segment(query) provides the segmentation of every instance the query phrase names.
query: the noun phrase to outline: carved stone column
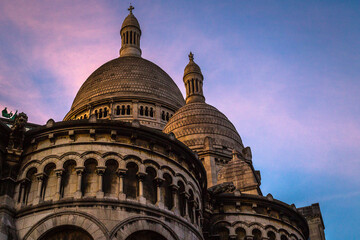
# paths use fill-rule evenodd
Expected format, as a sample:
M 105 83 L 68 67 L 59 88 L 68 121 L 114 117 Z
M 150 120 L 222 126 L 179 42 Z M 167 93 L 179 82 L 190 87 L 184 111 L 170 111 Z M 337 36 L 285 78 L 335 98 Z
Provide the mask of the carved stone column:
M 178 192 L 179 186 L 178 186 L 174 184 L 170 185 L 172 192 L 173 202 L 173 206 L 171 210 L 177 215 L 180 215 L 179 206 L 179 196 Z
M 103 177 L 106 167 L 98 166 L 100 167 L 97 167 L 96 171 L 98 175 L 98 192 L 97 190 L 96 197 L 98 198 L 102 198 L 104 197 L 103 186 Z
M 144 195 L 143 186 L 143 182 L 146 175 L 146 173 L 142 172 L 138 172 L 137 174 L 139 186 L 139 199 L 140 203 L 141 203 L 145 204 L 146 202 L 146 198 L 142 195 Z
M 118 178 L 119 176 L 118 187 L 118 199 L 121 200 L 125 200 L 126 198 L 126 194 L 124 192 L 124 176 L 126 175 L 126 171 L 128 170 L 124 169 L 118 169 L 117 172 Z
M 162 186 L 161 188 L 163 181 L 164 183 L 164 179 L 158 177 L 156 178 L 155 179 L 155 180 L 157 188 L 157 198 L 156 205 L 160 208 L 164 208 L 164 200 L 162 190 Z
M 44 177 L 44 174 L 42 173 L 38 173 L 37 175 L 36 173 L 36 178 L 38 182 L 37 193 L 35 198 L 34 199 L 33 204 L 38 204 L 41 200 L 42 189 Z
M 82 197 L 82 190 L 81 192 L 82 184 L 82 178 L 83 172 L 85 168 L 86 167 L 75 167 L 76 172 L 78 177 L 77 182 L 77 190 L 74 195 L 75 198 L 78 199 Z
M 189 220 L 190 220 L 188 212 L 188 205 L 189 205 L 188 203 L 190 196 L 191 195 L 186 192 L 184 192 L 185 202 L 184 200 L 185 207 L 184 205 L 185 211 L 185 215 L 184 217 Z
M 65 169 L 57 169 L 56 168 L 55 173 L 57 177 L 57 182 L 56 191 L 54 199 L 56 201 L 60 200 L 61 196 L 61 183 L 62 177 L 64 170 Z

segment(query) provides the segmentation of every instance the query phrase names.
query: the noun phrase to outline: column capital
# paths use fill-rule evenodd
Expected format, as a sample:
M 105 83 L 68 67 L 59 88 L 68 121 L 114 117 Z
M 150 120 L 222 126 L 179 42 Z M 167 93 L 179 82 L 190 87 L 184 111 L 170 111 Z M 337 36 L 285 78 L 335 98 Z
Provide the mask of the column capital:
M 46 175 L 47 174 L 42 173 L 38 173 L 36 174 L 35 175 L 36 178 L 39 182 L 39 180 L 43 180 Z
M 126 175 L 127 169 L 119 169 L 121 168 L 117 169 L 116 174 L 120 177 Z
M 62 176 L 63 172 L 64 174 L 65 169 L 61 168 L 62 169 L 56 169 L 54 170 L 57 177 L 58 175 L 58 177 Z
M 159 187 L 164 181 L 164 179 L 159 177 L 156 177 L 154 180 Z
M 142 172 L 137 172 L 137 174 L 136 174 L 139 179 L 142 180 L 144 179 L 147 174 L 148 173 Z
M 179 187 L 179 186 L 175 184 L 171 184 L 170 186 L 172 191 L 178 191 Z
M 81 175 L 83 172 L 85 168 L 86 167 L 80 166 L 82 167 L 75 167 L 75 170 L 78 175 Z
M 96 171 L 98 175 L 103 175 L 106 169 L 106 167 L 104 166 L 98 166 L 97 168 L 96 166 Z

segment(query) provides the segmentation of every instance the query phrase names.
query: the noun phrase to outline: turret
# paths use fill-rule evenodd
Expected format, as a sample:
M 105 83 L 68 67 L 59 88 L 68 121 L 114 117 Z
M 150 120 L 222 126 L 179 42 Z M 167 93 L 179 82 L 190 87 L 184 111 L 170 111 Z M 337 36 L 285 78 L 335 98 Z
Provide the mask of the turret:
M 205 102 L 205 98 L 203 94 L 203 75 L 202 75 L 200 67 L 194 62 L 194 55 L 190 51 L 189 58 L 189 62 L 185 68 L 184 71 L 184 75 L 183 80 L 185 85 L 186 91 L 186 103 L 201 102 Z
M 125 19 L 122 25 L 120 32 L 121 38 L 121 42 L 120 57 L 129 56 L 136 56 L 141 57 L 140 41 L 141 33 L 140 25 L 139 25 L 138 21 L 131 11 L 133 11 L 134 7 L 130 5 L 129 9 L 129 14 Z

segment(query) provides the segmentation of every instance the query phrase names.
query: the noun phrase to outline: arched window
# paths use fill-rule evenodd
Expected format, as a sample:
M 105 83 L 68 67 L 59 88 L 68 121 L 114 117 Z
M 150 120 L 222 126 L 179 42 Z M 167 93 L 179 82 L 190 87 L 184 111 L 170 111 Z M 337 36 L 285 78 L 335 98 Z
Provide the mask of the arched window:
M 130 110 L 130 105 L 127 105 L 127 107 L 126 114 L 129 115 L 130 115 L 131 109 Z
M 109 196 L 116 197 L 118 189 L 118 178 L 116 174 L 117 168 L 118 170 L 118 165 L 117 161 L 111 159 L 106 162 L 106 169 L 104 173 L 103 180 L 103 186 L 104 196 Z
M 281 240 L 288 240 L 288 239 L 285 235 L 281 235 Z
M 191 88 L 192 92 L 190 93 L 194 93 L 194 79 L 191 79 L 191 86 L 192 90 Z
M 85 114 L 84 117 L 84 119 L 87 119 L 87 114 Z
M 220 240 L 228 240 L 229 238 L 229 229 L 224 226 L 220 226 L 222 227 L 219 227 L 217 231 L 217 235 L 218 235 Z
M 132 44 L 133 34 L 132 33 L 134 32 L 130 31 L 130 44 Z
M 194 80 L 196 81 L 196 86 L 195 84 L 196 88 L 196 92 L 198 92 L 198 79 Z
M 124 178 L 124 193 L 125 193 L 127 198 L 137 199 L 138 194 L 139 185 L 137 177 L 138 167 L 134 162 L 131 162 L 126 165 L 127 171 L 126 175 Z
M 102 118 L 103 116 L 103 114 L 102 109 L 99 109 L 99 118 Z
M 254 240 L 261 240 L 262 236 L 262 234 L 260 230 L 259 229 L 255 229 L 252 231 L 253 239 Z
M 38 185 L 36 177 L 37 170 L 36 168 L 32 168 L 27 172 L 26 177 L 28 180 L 28 181 L 25 188 L 26 189 L 25 192 L 26 192 L 24 201 L 28 206 L 28 204 L 32 204 L 33 200 L 36 198 L 37 190 Z
M 172 177 L 167 173 L 166 172 L 163 176 L 164 180 L 162 187 L 163 187 L 163 193 L 162 191 L 164 202 L 165 207 L 170 210 L 173 208 L 173 196 L 171 187 L 172 181 Z
M 149 116 L 149 112 L 148 107 L 145 107 L 145 116 Z
M 140 106 L 140 115 L 143 116 L 144 114 L 144 110 L 143 106 Z
M 106 107 L 104 109 L 104 117 L 107 117 L 108 111 Z
M 43 195 L 43 200 L 46 201 L 52 200 L 57 190 L 57 178 L 55 172 L 56 165 L 53 163 L 51 163 L 45 166 L 44 172 L 45 174 L 43 182 L 43 192 L 42 197 Z
M 126 44 L 130 43 L 129 42 L 128 39 L 129 41 L 129 36 L 128 38 L 129 32 L 127 30 L 126 35 Z
M 136 32 L 134 32 L 134 44 L 136 44 L 136 39 L 137 41 L 136 36 Z
M 276 240 L 276 236 L 274 232 L 273 231 L 269 231 L 267 234 L 269 240 Z
M 99 111 L 95 110 L 95 115 L 97 119 L 98 117 L 98 112 Z
M 169 113 L 167 111 L 166 116 L 166 121 L 169 121 Z
M 165 113 L 166 112 L 162 111 L 162 115 L 161 116 L 162 120 L 166 121 L 165 120 Z
M 69 160 L 65 162 L 63 166 L 64 170 L 64 171 L 61 181 L 62 179 L 61 186 L 62 190 L 61 192 L 61 196 L 65 198 L 72 197 L 76 191 L 77 181 L 77 175 L 75 170 L 76 164 L 77 163 L 73 160 Z
M 185 208 L 186 201 L 185 194 L 185 188 L 184 184 L 180 181 L 178 183 L 179 191 L 178 189 L 179 193 L 179 208 L 181 216 L 185 216 L 186 213 L 185 212 L 186 209 Z
M 145 176 L 144 183 L 144 196 L 147 200 L 153 204 L 155 204 L 157 200 L 157 187 L 155 183 L 156 172 L 154 168 L 148 167 L 147 166 L 146 171 L 147 175 Z
M 116 115 L 120 115 L 120 106 L 117 106 L 116 109 Z
M 121 111 L 121 115 L 125 115 L 125 105 L 122 105 Z
M 195 219 L 194 212 L 194 195 L 192 190 L 190 188 L 189 192 L 190 198 L 189 196 L 188 207 L 188 214 L 192 223 L 194 223 L 194 217 Z
M 236 234 L 236 240 L 245 240 L 246 233 L 245 229 L 241 228 L 237 228 L 235 232 Z
M 97 162 L 95 159 L 89 159 L 85 161 L 84 165 L 85 167 L 82 179 L 82 185 L 81 183 L 82 188 L 82 192 L 84 196 L 96 196 L 96 192 L 98 191 L 98 177 L 96 172 Z
M 123 40 L 123 44 L 125 44 L 125 32 L 123 35 L 123 39 L 121 40 Z
M 150 117 L 153 117 L 154 115 L 153 109 L 154 108 L 150 107 Z

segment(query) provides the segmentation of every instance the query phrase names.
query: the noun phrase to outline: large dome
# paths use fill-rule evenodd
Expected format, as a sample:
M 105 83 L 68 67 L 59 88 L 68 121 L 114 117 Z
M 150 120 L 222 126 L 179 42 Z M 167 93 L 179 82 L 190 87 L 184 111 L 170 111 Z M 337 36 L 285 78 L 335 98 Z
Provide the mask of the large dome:
M 184 105 L 184 99 L 179 89 L 170 76 L 159 67 L 153 63 L 140 57 L 127 56 L 117 58 L 106 63 L 93 72 L 80 88 L 74 100 L 70 111 L 64 119 L 70 118 L 73 112 L 89 104 L 106 99 L 130 99 L 154 102 L 167 106 L 172 109 L 177 109 Z
M 192 149 L 202 148 L 205 142 L 205 138 L 210 137 L 214 140 L 213 144 L 219 148 L 234 149 L 240 150 L 244 148 L 240 136 L 233 125 L 224 114 L 214 107 L 206 103 L 200 102 L 195 103 L 189 103 L 179 109 L 166 125 L 163 131 L 166 133 L 173 133 L 176 137 L 179 140 Z

